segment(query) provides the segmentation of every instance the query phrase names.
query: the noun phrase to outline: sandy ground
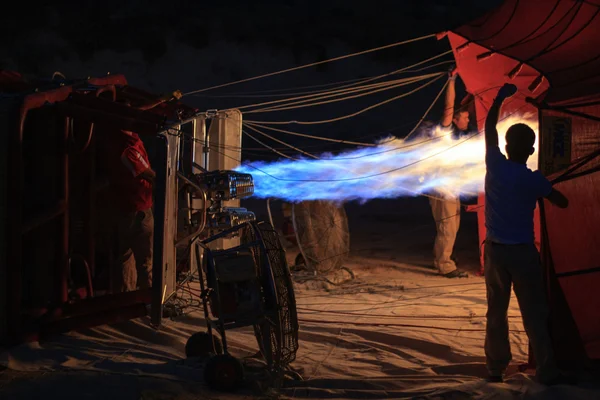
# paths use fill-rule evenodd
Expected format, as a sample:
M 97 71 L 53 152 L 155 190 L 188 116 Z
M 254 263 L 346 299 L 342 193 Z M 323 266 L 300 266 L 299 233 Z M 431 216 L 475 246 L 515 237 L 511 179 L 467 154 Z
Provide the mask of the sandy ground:
M 453 281 L 439 276 L 431 268 L 431 246 L 434 230 L 426 201 L 420 198 L 347 205 L 352 237 L 352 252 L 346 263 L 356 274 L 356 279 L 340 286 L 314 281 L 295 285 L 301 329 L 299 350 L 293 368 L 305 379 L 300 382 L 288 381 L 279 394 L 283 398 L 377 399 L 382 398 L 480 399 L 600 399 L 600 385 L 584 382 L 575 387 L 560 386 L 549 388 L 534 383 L 529 376 L 517 372 L 517 365 L 527 359 L 527 338 L 524 332 L 517 303 L 513 299 L 509 313 L 514 364 L 505 384 L 488 384 L 481 378 L 486 376 L 483 348 L 486 304 L 483 278 L 474 276 Z M 3 352 L 0 361 L 7 369 L 0 373 L 0 399 L 27 399 L 48 397 L 66 399 L 234 399 L 263 397 L 250 388 L 234 395 L 210 392 L 202 381 L 202 363 L 183 359 L 185 342 L 192 333 L 205 329 L 201 313 L 197 310 L 187 316 L 168 321 L 159 332 L 149 328 L 147 319 L 134 320 L 114 326 L 104 326 L 70 333 L 45 342 L 25 345 Z M 456 249 L 463 268 L 475 271 L 478 267 L 475 215 L 464 215 L 461 233 Z M 239 330 L 230 332 L 228 339 L 235 355 L 244 358 L 257 352 L 256 342 L 250 330 Z M 264 204 L 254 203 L 260 216 Z M 296 256 L 291 248 L 288 257 Z

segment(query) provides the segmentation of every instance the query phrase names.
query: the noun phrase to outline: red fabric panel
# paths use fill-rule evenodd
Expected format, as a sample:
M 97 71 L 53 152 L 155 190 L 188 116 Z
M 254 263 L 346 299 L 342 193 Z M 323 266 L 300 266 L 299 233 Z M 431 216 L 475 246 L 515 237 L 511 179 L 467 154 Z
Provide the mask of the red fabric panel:
M 546 203 L 546 222 L 548 237 L 548 249 L 558 281 L 578 330 L 587 355 L 590 359 L 600 359 L 600 319 L 598 315 L 600 308 L 600 298 L 597 294 L 600 287 L 600 271 L 568 276 L 560 276 L 563 274 L 600 268 L 600 237 L 598 231 L 600 224 L 600 209 L 597 204 L 600 197 L 600 171 L 557 184 L 555 187 L 568 197 L 570 202 L 569 207 L 563 210 Z M 600 123 L 579 117 L 572 117 L 572 160 L 577 159 L 600 149 Z M 599 166 L 600 157 L 574 171 L 575 173 Z M 600 106 L 578 109 L 579 112 L 600 114 Z M 544 115 L 568 116 L 555 112 L 548 112 L 544 111 Z
M 503 107 L 504 112 L 536 111 L 524 101 L 526 97 L 537 97 L 557 105 L 567 105 L 600 100 L 600 34 L 600 0 L 593 0 L 585 3 L 573 0 L 506 0 L 500 7 L 477 21 L 459 28 L 448 35 L 457 63 L 459 73 L 469 92 L 475 94 L 479 129 L 483 128 L 484 119 L 498 88 L 507 81 L 517 85 L 520 92 Z M 544 247 L 545 265 L 550 272 L 549 291 L 552 310 L 551 323 L 555 334 L 557 355 L 562 364 L 581 359 L 579 348 L 583 347 L 588 359 L 600 360 L 600 319 L 597 311 L 600 307 L 600 297 L 596 295 L 600 287 L 600 271 L 576 275 L 562 275 L 600 267 L 600 237 L 597 233 L 600 222 L 600 209 L 597 205 L 600 198 L 600 172 L 561 183 L 556 186 L 570 199 L 570 207 L 564 211 L 546 204 L 547 242 Z M 582 157 L 600 148 L 600 123 L 572 116 L 571 160 Z M 533 94 L 527 89 L 541 71 L 545 78 Z M 577 110 L 592 115 L 600 116 L 600 105 Z M 522 61 L 526 63 L 513 80 L 508 75 Z M 494 56 L 478 60 L 477 56 L 490 51 L 494 50 Z M 600 165 L 599 158 L 581 169 Z M 459 51 L 466 42 L 471 43 Z M 560 115 L 546 112 L 545 115 Z
M 574 0 L 507 0 L 494 11 L 478 20 L 454 30 L 455 33 L 483 46 L 517 60 L 522 61 L 544 74 L 552 86 L 545 98 L 550 103 L 562 102 L 592 95 L 598 98 L 600 91 L 600 57 L 597 51 L 600 46 L 600 1 L 594 0 L 585 2 Z
M 476 59 L 479 54 L 485 53 L 487 49 L 473 43 L 462 50 L 456 50 L 468 40 L 454 33 L 449 33 L 448 38 L 453 49 L 459 75 L 465 84 L 467 91 L 475 96 L 476 111 L 478 122 L 478 129 L 482 132 L 487 112 L 500 87 L 507 82 L 517 85 L 519 92 L 504 104 L 502 111 L 509 114 L 515 113 L 538 112 L 533 106 L 525 102 L 525 97 L 532 97 L 545 91 L 549 85 L 544 79 L 535 92 L 530 92 L 529 87 L 539 74 L 532 67 L 524 66 L 519 75 L 512 80 L 507 76 L 519 63 L 507 57 L 497 54 L 480 61 Z

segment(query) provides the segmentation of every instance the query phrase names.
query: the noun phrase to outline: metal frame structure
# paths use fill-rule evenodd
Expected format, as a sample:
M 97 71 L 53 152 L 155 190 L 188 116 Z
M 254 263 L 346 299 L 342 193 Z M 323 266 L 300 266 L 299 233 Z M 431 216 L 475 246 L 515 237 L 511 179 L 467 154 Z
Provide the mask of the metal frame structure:
M 53 81 L 26 93 L 2 95 L 0 99 L 1 121 L 6 127 L 0 169 L 3 180 L 0 207 L 3 219 L 0 234 L 4 241 L 0 253 L 0 343 L 11 344 L 35 340 L 45 335 L 133 318 L 147 314 L 147 306 L 153 304 L 152 321 L 159 326 L 165 300 L 175 291 L 177 274 L 175 245 L 178 240 L 178 169 L 210 168 L 205 123 L 211 114 L 198 112 L 180 104 L 175 107 L 168 105 L 156 111 L 141 111 L 115 103 L 117 93 L 136 99 L 153 100 L 152 95 L 129 86 L 121 74 L 102 78 L 58 82 Z M 94 297 L 93 284 L 89 278 L 96 269 L 94 236 L 96 220 L 96 194 L 103 186 L 96 180 L 95 151 L 95 135 L 101 134 L 103 129 L 134 131 L 142 137 L 156 138 L 153 166 L 157 174 L 155 189 L 155 231 L 153 281 L 152 289 Z M 56 135 L 58 152 L 46 151 L 53 163 L 38 166 L 53 181 L 48 184 L 59 192 L 56 200 L 29 218 L 23 205 L 32 185 L 25 181 L 24 169 L 36 161 L 24 145 L 24 136 Z M 51 283 L 39 282 L 50 294 L 50 300 L 33 311 L 23 306 L 24 292 L 29 286 L 28 266 L 22 255 L 37 251 L 28 242 L 28 236 L 42 229 L 54 229 L 59 227 L 58 234 L 45 241 L 55 252 L 47 275 L 52 277 Z M 88 277 L 81 299 L 69 299 L 69 270 L 71 262 L 83 264 Z M 28 126 L 43 117 L 56 123 L 44 130 Z M 185 146 L 182 137 L 192 134 L 192 146 Z M 75 138 L 74 124 L 85 127 Z M 190 117 L 180 121 L 182 109 Z M 213 115 L 228 118 L 221 111 Z M 192 127 L 191 132 L 184 132 L 188 125 Z M 51 203 L 50 194 L 44 203 Z M 195 259 L 191 245 L 191 260 Z M 33 315 L 27 321 L 26 314 Z
M 160 287 L 160 293 L 155 290 L 152 301 L 152 324 L 158 328 L 162 322 L 164 304 L 176 293 L 178 272 L 177 263 L 182 261 L 178 259 L 177 248 L 185 253 L 179 258 L 187 260 L 189 267 L 189 276 L 194 275 L 201 267 L 203 254 L 201 249 L 194 245 L 195 239 L 202 238 L 207 222 L 207 212 L 208 200 L 205 192 L 201 198 L 194 197 L 189 193 L 181 190 L 181 182 L 191 184 L 198 189 L 194 182 L 189 182 L 187 177 L 211 170 L 233 169 L 240 164 L 241 154 L 241 112 L 237 110 L 216 111 L 212 110 L 204 113 L 198 113 L 189 119 L 181 121 L 160 133 L 168 140 L 172 140 L 164 154 L 164 158 L 171 167 L 171 171 L 178 171 L 165 178 L 167 183 L 163 190 L 167 194 L 165 208 L 170 214 L 164 218 L 163 237 L 165 254 L 162 255 L 163 270 L 154 272 L 153 288 Z M 212 240 L 209 247 L 213 249 L 225 249 L 238 246 L 241 240 L 237 237 Z M 195 224 L 192 220 L 192 210 L 203 210 L 201 221 Z M 239 200 L 223 201 L 224 206 L 239 207 Z M 155 213 L 155 222 L 161 217 Z M 155 227 L 155 238 L 159 237 L 158 232 Z M 206 129 L 209 120 L 211 126 Z

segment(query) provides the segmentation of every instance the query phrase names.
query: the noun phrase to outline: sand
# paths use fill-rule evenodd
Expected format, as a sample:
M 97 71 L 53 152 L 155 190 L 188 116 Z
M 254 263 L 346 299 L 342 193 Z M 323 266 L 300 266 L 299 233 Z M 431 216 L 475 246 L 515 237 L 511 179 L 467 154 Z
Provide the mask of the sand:
M 517 366 L 527 360 L 528 343 L 515 299 L 511 301 L 509 314 L 513 360 L 507 381 L 502 384 L 489 384 L 482 379 L 486 374 L 483 348 L 486 305 L 484 279 L 476 276 L 454 280 L 438 276 L 430 267 L 430 247 L 433 230 L 426 202 L 421 199 L 407 199 L 402 201 L 348 206 L 353 250 L 345 264 L 355 272 L 356 279 L 338 286 L 312 280 L 295 286 L 300 322 L 300 349 L 292 366 L 305 380 L 300 382 L 288 381 L 279 393 L 281 398 L 364 399 L 395 398 L 466 399 L 514 399 L 600 399 L 600 385 L 583 382 L 576 387 L 559 386 L 549 388 L 535 383 L 530 376 L 517 372 Z M 0 361 L 8 369 L 0 374 L 0 399 L 56 398 L 125 399 L 225 399 L 260 398 L 259 394 L 250 388 L 236 394 L 211 393 L 202 381 L 203 364 L 197 360 L 184 360 L 184 343 L 192 333 L 206 329 L 199 309 L 186 316 L 167 321 L 159 331 L 150 328 L 146 318 L 69 333 L 41 343 L 26 344 L 3 352 Z M 476 231 L 474 215 L 465 215 L 457 252 L 462 266 L 472 271 L 477 270 Z M 258 351 L 252 330 L 243 329 L 229 332 L 228 337 L 233 354 L 241 358 L 250 356 Z M 293 259 L 295 250 L 290 247 L 288 257 Z

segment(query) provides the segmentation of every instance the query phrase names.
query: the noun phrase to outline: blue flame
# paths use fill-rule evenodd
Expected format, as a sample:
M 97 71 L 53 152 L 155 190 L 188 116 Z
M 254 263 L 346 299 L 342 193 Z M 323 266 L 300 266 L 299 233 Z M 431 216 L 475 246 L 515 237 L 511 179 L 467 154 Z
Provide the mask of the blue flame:
M 239 166 L 236 171 L 253 174 L 255 185 L 255 198 L 278 198 L 289 201 L 320 200 L 340 201 L 355 200 L 365 201 L 377 198 L 392 198 L 433 194 L 444 196 L 474 196 L 483 191 L 485 172 L 485 146 L 483 137 L 476 132 L 460 139 L 453 139 L 449 131 L 437 126 L 431 134 L 433 140 L 423 137 L 410 142 L 392 137 L 379 142 L 376 147 L 362 148 L 335 155 L 323 154 L 316 159 L 283 160 L 275 162 L 255 162 Z M 513 117 L 504 120 L 497 128 L 502 138 L 507 127 L 517 122 L 528 123 L 537 133 L 537 122 L 534 118 Z M 529 168 L 535 167 L 537 157 L 533 156 Z

